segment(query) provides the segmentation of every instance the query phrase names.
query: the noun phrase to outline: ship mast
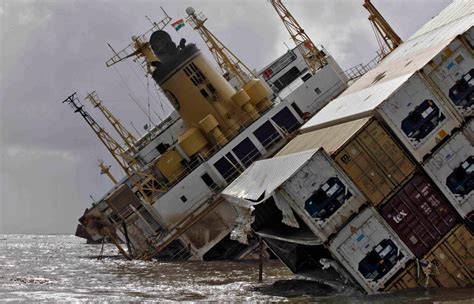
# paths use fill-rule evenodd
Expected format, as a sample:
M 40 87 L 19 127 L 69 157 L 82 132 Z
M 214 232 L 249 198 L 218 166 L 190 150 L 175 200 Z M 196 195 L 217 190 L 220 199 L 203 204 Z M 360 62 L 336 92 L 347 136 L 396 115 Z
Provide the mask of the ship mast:
M 188 15 L 187 21 L 201 36 L 218 65 L 224 75 L 227 75 L 227 81 L 232 77 L 230 76 L 235 76 L 241 85 L 242 86 L 246 84 L 251 78 L 256 78 L 253 72 L 208 29 L 204 24 L 208 20 L 202 13 L 196 14 L 194 9 L 190 6 L 185 10 Z
M 282 2 L 281 0 L 270 0 L 270 2 L 274 8 L 288 31 L 290 35 L 304 59 L 311 73 L 313 74 L 322 67 L 326 65 L 327 63 L 324 52 L 323 52 L 316 47 L 310 38 Z
M 113 184 L 117 184 L 118 182 L 116 178 L 114 177 L 110 171 L 111 166 L 109 164 L 108 166 L 103 163 L 105 162 L 101 159 L 99 159 L 99 163 L 98 165 L 101 171 L 100 172 L 101 175 L 105 175 L 104 174 L 111 180 Z
M 88 112 L 84 110 L 84 106 L 80 103 L 77 97 L 77 93 L 73 93 L 64 100 L 63 103 L 68 103 L 73 109 L 75 113 L 80 113 L 84 119 L 111 154 L 133 183 L 137 188 L 146 203 L 152 204 L 153 200 L 152 195 L 166 191 L 165 187 L 151 174 L 142 169 L 141 168 L 136 159 L 130 157 L 123 147 L 100 126 L 92 117 Z
M 381 58 L 386 56 L 403 42 L 401 39 L 386 20 L 379 12 L 371 2 L 370 0 L 364 0 L 363 6 L 369 13 L 368 21 L 370 21 L 378 42 L 380 48 L 381 54 Z
M 151 62 L 159 60 L 155 55 L 151 48 L 147 38 L 148 34 L 157 30 L 161 30 L 172 20 L 168 15 L 163 8 L 161 8 L 165 16 L 161 21 L 157 22 L 152 22 L 152 26 L 149 30 L 142 34 L 138 36 L 132 36 L 132 42 L 128 46 L 121 50 L 117 52 L 112 47 L 109 43 L 108 45 L 114 54 L 110 59 L 106 61 L 106 66 L 109 67 L 128 58 L 132 57 L 136 57 L 134 61 L 144 58 L 144 62 L 141 62 L 140 65 L 144 70 L 146 74 L 152 74 L 152 67 Z

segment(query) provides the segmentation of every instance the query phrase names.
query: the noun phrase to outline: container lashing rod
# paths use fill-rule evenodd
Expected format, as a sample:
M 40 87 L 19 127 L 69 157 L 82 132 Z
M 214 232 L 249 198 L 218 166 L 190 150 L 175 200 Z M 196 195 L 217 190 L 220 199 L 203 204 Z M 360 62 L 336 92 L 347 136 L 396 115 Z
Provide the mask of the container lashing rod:
M 130 157 L 123 147 L 100 126 L 84 108 L 84 107 L 77 98 L 77 93 L 73 93 L 64 100 L 63 103 L 68 103 L 73 109 L 75 113 L 80 113 L 86 122 L 105 146 L 136 187 L 142 196 L 145 203 L 152 204 L 153 200 L 152 195 L 167 191 L 166 187 L 159 182 L 154 176 L 154 175 L 141 168 L 136 159 Z
M 311 73 L 314 74 L 318 70 L 327 64 L 324 52 L 318 49 L 314 44 L 310 38 L 282 2 L 281 0 L 270 0 L 270 2 L 276 11 L 289 33 L 292 39 L 296 45 L 299 51 L 303 57 Z
M 386 56 L 403 42 L 402 40 L 397 34 L 386 20 L 375 7 L 370 0 L 364 0 L 363 6 L 369 13 L 368 19 L 371 23 L 379 45 L 382 57 Z
M 225 75 L 229 75 L 226 77 L 228 81 L 234 75 L 242 86 L 248 82 L 252 78 L 256 78 L 255 74 L 231 51 L 211 32 L 207 28 L 204 24 L 208 19 L 201 13 L 197 15 L 191 7 L 187 9 L 188 16 L 187 21 L 201 36 L 218 65 L 221 71 Z

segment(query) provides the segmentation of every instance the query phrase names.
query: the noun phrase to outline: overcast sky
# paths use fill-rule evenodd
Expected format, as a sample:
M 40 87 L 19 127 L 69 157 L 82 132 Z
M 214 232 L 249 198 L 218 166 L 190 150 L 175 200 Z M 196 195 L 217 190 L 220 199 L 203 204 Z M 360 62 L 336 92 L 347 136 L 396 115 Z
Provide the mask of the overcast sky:
M 207 15 L 207 27 L 248 65 L 259 69 L 286 51 L 285 44 L 293 46 L 283 25 L 268 0 L 199 0 L 191 1 L 129 0 L 89 1 L 55 0 L 0 0 L 0 233 L 74 233 L 78 218 L 94 199 L 98 198 L 112 185 L 106 177 L 98 174 L 97 159 L 101 158 L 111 165 L 113 173 L 118 177 L 122 176 L 117 165 L 83 120 L 61 101 L 74 91 L 78 92 L 81 99 L 90 91 L 95 90 L 104 103 L 132 132 L 131 121 L 141 133 L 148 119 L 132 100 L 130 94 L 146 109 L 149 100 L 153 122 L 157 122 L 170 108 L 166 101 L 157 97 L 151 83 L 148 91 L 146 78 L 135 62 L 118 63 L 115 68 L 105 68 L 105 62 L 111 55 L 107 42 L 118 50 L 129 44 L 131 36 L 148 31 L 150 24 L 145 15 L 156 21 L 163 18 L 160 6 L 175 20 L 185 17 L 185 8 L 191 6 Z M 374 57 L 377 45 L 361 0 L 286 0 L 285 3 L 315 43 L 324 45 L 344 69 Z M 448 4 L 450 0 L 371 0 L 404 40 Z M 197 33 L 188 24 L 177 33 L 168 27 L 175 40 L 184 36 L 188 42 L 195 42 L 210 57 Z M 87 109 L 97 121 L 110 130 L 100 113 L 87 104 Z

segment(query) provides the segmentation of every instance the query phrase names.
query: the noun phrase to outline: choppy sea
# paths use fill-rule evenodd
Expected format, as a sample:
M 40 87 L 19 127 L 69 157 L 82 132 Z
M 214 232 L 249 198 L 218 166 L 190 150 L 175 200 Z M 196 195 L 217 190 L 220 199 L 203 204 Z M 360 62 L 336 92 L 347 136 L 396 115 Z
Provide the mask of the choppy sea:
M 113 245 L 105 245 L 104 259 L 97 260 L 102 245 L 89 245 L 83 240 L 70 235 L 14 235 L 0 234 L 0 302 L 172 302 L 176 301 L 199 302 L 282 302 L 351 303 L 474 303 L 474 288 L 446 290 L 418 290 L 372 296 L 343 295 L 323 286 L 296 278 L 281 264 L 277 260 L 264 261 L 264 279 L 262 283 L 257 283 L 258 273 L 258 261 L 180 262 L 157 262 L 127 261 L 117 257 L 117 251 Z

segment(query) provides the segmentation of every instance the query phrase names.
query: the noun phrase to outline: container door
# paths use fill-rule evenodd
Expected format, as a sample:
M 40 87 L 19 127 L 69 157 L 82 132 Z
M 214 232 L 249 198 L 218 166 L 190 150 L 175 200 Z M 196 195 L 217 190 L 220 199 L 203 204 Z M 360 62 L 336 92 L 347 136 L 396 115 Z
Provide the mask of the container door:
M 367 126 L 367 127 L 357 138 L 375 160 L 377 164 L 381 167 L 385 174 L 396 187 L 407 179 L 415 170 L 415 166 L 404 152 L 396 143 L 392 137 L 382 128 L 378 122 L 374 121 Z
M 392 192 L 393 186 L 387 179 L 379 168 L 375 166 L 373 159 L 371 158 L 357 142 L 353 141 L 343 147 L 345 148 L 335 155 L 335 161 L 340 165 L 347 175 L 349 175 L 354 182 L 361 190 L 368 199 L 372 205 L 376 206 L 379 204 Z

